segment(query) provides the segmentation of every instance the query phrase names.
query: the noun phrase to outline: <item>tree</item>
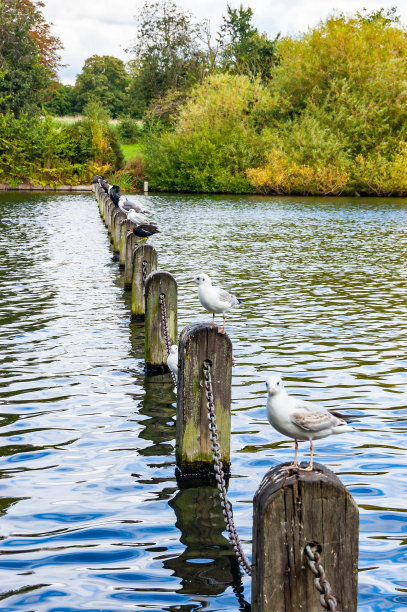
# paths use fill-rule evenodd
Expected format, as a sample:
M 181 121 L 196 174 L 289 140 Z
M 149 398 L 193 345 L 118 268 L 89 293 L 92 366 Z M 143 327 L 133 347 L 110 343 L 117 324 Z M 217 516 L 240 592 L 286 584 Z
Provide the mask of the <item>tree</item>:
M 129 82 L 129 77 L 123 61 L 112 56 L 103 56 L 93 55 L 85 61 L 82 71 L 77 77 L 75 86 L 75 90 L 78 102 L 78 108 L 80 112 L 91 99 L 98 99 L 112 117 L 116 117 L 122 114 L 126 109 L 126 92 Z
M 0 83 L 0 98 L 5 98 L 0 104 L 0 110 L 10 110 L 18 115 L 22 111 L 39 105 L 46 99 L 47 93 L 55 84 L 57 76 L 57 70 L 60 65 L 60 57 L 58 53 L 62 46 L 60 40 L 51 34 L 51 27 L 44 19 L 41 10 L 44 4 L 37 0 L 0 0 L 0 69 L 5 72 L 4 78 Z
M 132 81 L 129 89 L 130 103 L 134 114 L 141 116 L 154 98 L 162 97 L 169 90 L 179 91 L 184 90 L 202 78 L 207 70 L 207 60 L 200 43 L 201 29 L 200 25 L 193 23 L 191 14 L 180 10 L 175 3 L 170 0 L 162 0 L 158 2 L 146 2 L 137 17 L 138 27 L 137 32 L 138 36 L 132 47 L 128 50 L 134 57 L 130 63 Z
M 76 92 L 74 86 L 58 83 L 56 87 L 50 93 L 49 98 L 43 107 L 51 114 L 59 116 L 74 115 L 77 111 L 77 101 Z
M 218 38 L 220 46 L 220 58 L 222 69 L 234 73 L 247 74 L 253 78 L 259 76 L 263 81 L 270 78 L 272 69 L 276 61 L 275 44 L 279 35 L 272 41 L 264 34 L 259 34 L 257 28 L 252 25 L 253 10 L 249 7 L 245 9 L 241 4 L 238 9 L 233 9 L 228 3 L 226 18 L 224 15 Z

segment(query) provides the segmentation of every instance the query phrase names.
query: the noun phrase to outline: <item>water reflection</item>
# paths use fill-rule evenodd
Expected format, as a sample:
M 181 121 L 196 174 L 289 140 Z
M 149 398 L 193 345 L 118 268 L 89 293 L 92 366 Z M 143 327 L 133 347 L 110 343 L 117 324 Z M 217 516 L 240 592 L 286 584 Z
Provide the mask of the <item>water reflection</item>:
M 142 610 L 227 610 L 248 609 L 241 592 L 250 597 L 250 579 L 240 576 L 224 534 L 215 492 L 209 485 L 181 490 L 174 475 L 175 397 L 170 378 L 145 379 L 143 323 L 131 321 L 129 292 L 123 291 L 123 273 L 112 259 L 111 246 L 92 196 L 37 194 L 0 194 L 0 320 L 0 433 L 3 443 L 0 468 L 1 520 L 0 560 L 4 610 Z M 179 284 L 179 329 L 194 320 L 208 318 L 187 281 L 201 269 L 244 300 L 244 307 L 231 313 L 226 326 L 234 348 L 231 478 L 228 493 L 244 549 L 250 557 L 253 495 L 266 470 L 293 457 L 293 445 L 271 429 L 265 415 L 265 375 L 277 369 L 284 377 L 290 393 L 338 410 L 366 415 L 348 435 L 318 442 L 318 460 L 333 469 L 354 495 L 361 511 L 359 612 L 406 609 L 406 545 L 407 316 L 406 300 L 407 202 L 399 199 L 301 198 L 248 196 L 150 195 L 162 232 L 150 240 L 158 250 L 158 266 L 172 273 Z

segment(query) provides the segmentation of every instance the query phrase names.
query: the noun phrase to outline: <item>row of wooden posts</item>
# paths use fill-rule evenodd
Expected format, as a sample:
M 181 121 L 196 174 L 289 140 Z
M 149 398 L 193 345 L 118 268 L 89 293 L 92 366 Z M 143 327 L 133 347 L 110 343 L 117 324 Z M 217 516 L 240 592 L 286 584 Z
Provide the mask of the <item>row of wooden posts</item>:
M 252 558 L 252 610 L 256 612 L 317 612 L 325 608 L 345 612 L 357 612 L 358 509 L 351 495 L 334 473 L 318 463 L 313 471 L 287 470 L 283 464 L 269 471 L 264 477 L 254 499 L 253 551 Z M 114 250 L 119 255 L 119 263 L 125 270 L 125 286 L 132 289 L 131 308 L 133 316 L 145 320 L 145 359 L 147 375 L 167 373 L 167 348 L 163 326 L 162 300 L 163 296 L 170 344 L 178 344 L 179 352 L 176 427 L 176 461 L 181 483 L 192 477 L 203 479 L 213 476 L 213 455 L 208 424 L 207 400 L 202 382 L 204 361 L 211 364 L 213 393 L 223 468 L 227 474 L 230 468 L 232 345 L 227 334 L 218 333 L 218 328 L 206 323 L 193 323 L 184 327 L 178 339 L 177 322 L 177 283 L 171 274 L 157 269 L 157 253 L 151 245 L 144 244 L 131 232 L 130 221 L 97 183 L 93 188 L 102 217 L 108 229 Z M 308 568 L 304 552 L 309 543 L 320 549 L 325 571 L 338 603 L 336 607 L 320 598 L 314 586 L 314 576 Z

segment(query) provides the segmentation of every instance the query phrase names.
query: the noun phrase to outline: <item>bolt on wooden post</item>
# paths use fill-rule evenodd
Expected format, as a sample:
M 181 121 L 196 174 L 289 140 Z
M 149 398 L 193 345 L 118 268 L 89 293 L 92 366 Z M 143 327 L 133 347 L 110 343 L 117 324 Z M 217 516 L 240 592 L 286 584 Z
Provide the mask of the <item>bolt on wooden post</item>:
M 153 246 L 145 244 L 137 247 L 134 252 L 133 263 L 132 289 L 131 300 L 131 311 L 133 316 L 137 318 L 144 318 L 145 312 L 145 301 L 146 279 L 150 273 L 157 270 L 157 253 Z
M 150 273 L 146 280 L 145 287 L 145 356 L 146 370 L 148 375 L 157 374 L 168 372 L 167 359 L 167 347 L 165 337 L 165 331 L 163 323 L 163 316 L 160 297 L 164 296 L 165 301 L 166 317 L 170 345 L 177 343 L 177 284 L 174 278 L 170 273 L 162 271 L 155 271 Z
M 312 472 L 295 469 L 287 471 L 285 464 L 275 467 L 266 474 L 254 498 L 253 550 L 252 571 L 252 612 L 272 612 L 276 611 L 293 612 L 321 612 L 319 593 L 314 585 L 314 575 L 308 567 L 304 550 L 307 544 L 317 543 L 321 550 L 321 563 L 341 612 L 357 612 L 358 526 L 358 509 L 350 493 L 334 473 L 324 466 L 316 463 Z
M 184 328 L 179 338 L 179 358 L 176 445 L 176 454 L 177 464 L 183 475 L 207 473 L 212 470 L 214 465 L 209 435 L 207 399 L 203 382 L 203 362 L 210 362 L 214 402 L 216 410 L 216 419 L 224 473 L 228 473 L 230 468 L 231 404 L 232 357 L 232 344 L 226 333 L 219 333 L 218 328 L 207 323 L 192 323 Z

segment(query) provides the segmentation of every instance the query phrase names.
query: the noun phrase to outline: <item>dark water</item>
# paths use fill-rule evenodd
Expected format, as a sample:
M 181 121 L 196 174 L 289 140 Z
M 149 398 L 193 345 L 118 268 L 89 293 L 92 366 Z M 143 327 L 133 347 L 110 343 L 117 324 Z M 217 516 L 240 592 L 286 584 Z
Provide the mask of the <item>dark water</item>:
M 111 258 L 109 241 L 92 195 L 0 195 L 1 378 L 0 385 L 1 448 L 0 552 L 2 609 L 7 611 L 240 610 L 250 601 L 250 578 L 240 578 L 224 532 L 216 491 L 210 488 L 179 490 L 174 476 L 175 398 L 171 384 L 158 384 L 143 375 L 143 324 L 130 322 L 128 294 L 122 291 L 122 274 Z M 360 508 L 359 612 L 407 610 L 407 443 L 406 306 L 407 200 L 169 196 L 151 197 L 163 232 L 151 241 L 159 251 L 159 267 L 170 271 L 179 280 L 179 328 L 194 319 L 207 318 L 188 279 L 201 269 L 245 300 L 245 308 L 231 313 L 228 325 L 237 364 L 233 372 L 232 467 L 229 495 L 246 552 L 251 555 L 252 497 L 267 468 L 293 458 L 293 444 L 271 429 L 265 417 L 265 375 L 276 370 L 284 375 L 289 392 L 328 406 L 370 415 L 355 424 L 356 432 L 316 442 L 317 460 L 332 468 L 349 488 Z

